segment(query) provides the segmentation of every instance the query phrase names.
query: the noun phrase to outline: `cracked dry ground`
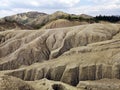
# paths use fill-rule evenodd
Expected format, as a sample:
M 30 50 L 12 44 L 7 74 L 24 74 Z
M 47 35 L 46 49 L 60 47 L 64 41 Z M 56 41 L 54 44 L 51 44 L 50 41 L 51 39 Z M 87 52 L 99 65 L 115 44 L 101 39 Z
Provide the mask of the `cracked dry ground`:
M 83 25 L 71 27 L 54 29 L 29 30 L 12 30 L 0 32 L 0 90 L 120 90 L 120 80 L 119 82 L 120 76 L 120 24 L 89 24 L 87 25 Z

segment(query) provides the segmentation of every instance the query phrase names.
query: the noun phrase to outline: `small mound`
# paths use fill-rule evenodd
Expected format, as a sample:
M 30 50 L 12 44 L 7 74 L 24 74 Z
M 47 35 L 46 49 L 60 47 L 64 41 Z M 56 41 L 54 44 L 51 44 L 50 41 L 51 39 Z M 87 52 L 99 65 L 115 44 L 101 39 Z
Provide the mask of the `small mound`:
M 79 88 L 84 88 L 86 90 L 120 90 L 120 80 L 116 79 L 100 79 L 102 80 L 90 81 L 82 81 L 76 86 Z
M 34 81 L 28 81 L 27 83 L 32 86 L 35 90 L 83 90 L 85 89 L 77 88 L 72 86 L 58 81 L 54 81 L 48 80 L 45 78 L 40 80 Z
M 0 76 L 0 90 L 35 90 L 33 88 L 23 81 L 17 78 L 9 76 Z
M 87 24 L 87 22 L 83 22 L 75 21 L 71 21 L 64 19 L 60 19 L 53 21 L 47 24 L 43 27 L 43 29 L 47 29 L 58 28 L 67 27 L 80 25 L 85 24 Z

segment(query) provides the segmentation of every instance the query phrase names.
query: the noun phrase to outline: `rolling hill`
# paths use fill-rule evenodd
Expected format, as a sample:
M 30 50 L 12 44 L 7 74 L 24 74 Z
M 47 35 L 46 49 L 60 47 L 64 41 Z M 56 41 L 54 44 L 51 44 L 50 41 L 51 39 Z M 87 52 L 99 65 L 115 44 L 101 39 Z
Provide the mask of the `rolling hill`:
M 79 17 L 85 18 L 85 16 L 88 20 L 88 18 L 92 18 L 91 16 L 83 14 L 81 15 L 70 14 L 59 11 L 56 11 L 56 12 L 52 14 L 48 14 L 39 12 L 28 12 L 14 15 L 5 17 L 0 20 L 2 21 L 6 21 L 6 23 L 12 22 L 16 22 L 18 24 L 28 27 L 28 26 L 34 29 L 39 29 L 43 27 L 44 26 L 48 25 L 48 23 L 54 23 L 56 20 L 56 24 L 58 19 L 58 25 L 59 23 L 59 19 L 63 19 L 68 20 L 68 25 L 66 21 L 66 25 L 60 26 L 61 27 L 65 27 L 70 25 L 71 26 L 78 25 L 79 23 L 78 24 L 74 24 L 75 21 L 76 22 L 81 22 L 77 20 L 79 19 Z M 69 20 L 69 18 L 70 16 L 72 20 L 75 20 L 73 21 Z M 10 27 L 12 26 L 8 26 L 8 29 L 12 28 Z M 73 22 L 73 23 L 69 24 L 69 22 Z M 0 26 L 1 27 L 2 27 L 1 23 Z M 89 23 L 85 21 L 84 21 L 84 22 Z M 59 24 L 58 27 L 59 29 Z M 83 22 L 82 20 L 82 22 L 80 24 Z M 29 27 L 28 29 L 30 29 Z

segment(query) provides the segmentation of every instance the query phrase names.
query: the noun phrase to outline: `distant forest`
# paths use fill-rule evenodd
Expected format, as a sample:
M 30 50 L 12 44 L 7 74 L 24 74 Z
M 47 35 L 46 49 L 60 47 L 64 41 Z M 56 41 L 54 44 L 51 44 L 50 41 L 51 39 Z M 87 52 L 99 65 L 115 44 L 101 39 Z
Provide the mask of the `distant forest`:
M 120 21 L 120 16 L 104 16 L 100 15 L 93 18 L 97 19 L 95 20 L 102 21 L 106 21 L 110 22 L 115 23 L 119 21 Z
M 74 20 L 77 21 L 75 20 L 80 21 L 86 21 L 90 23 L 94 23 L 94 22 L 98 23 L 100 21 L 105 21 L 113 23 L 116 23 L 120 21 L 120 16 L 112 16 L 114 15 L 110 16 L 106 16 L 104 15 L 102 16 L 103 15 L 96 16 L 92 18 L 84 18 L 80 16 L 71 16 L 73 15 L 65 16 L 64 15 L 58 18 L 58 19 L 62 18 L 60 19 L 66 19 L 72 21 Z

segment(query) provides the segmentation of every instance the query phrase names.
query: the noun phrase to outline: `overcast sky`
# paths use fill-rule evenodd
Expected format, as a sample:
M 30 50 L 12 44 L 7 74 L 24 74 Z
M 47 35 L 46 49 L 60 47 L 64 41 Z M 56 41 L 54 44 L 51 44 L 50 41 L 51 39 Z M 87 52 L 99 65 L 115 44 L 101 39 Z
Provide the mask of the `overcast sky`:
M 0 17 L 2 17 L 12 15 L 18 13 L 26 12 L 31 11 L 36 11 L 48 13 L 52 13 L 56 11 L 63 11 L 69 13 L 80 14 L 85 13 L 83 14 L 95 15 L 93 16 L 101 14 L 104 15 L 120 15 L 120 0 L 0 0 Z

